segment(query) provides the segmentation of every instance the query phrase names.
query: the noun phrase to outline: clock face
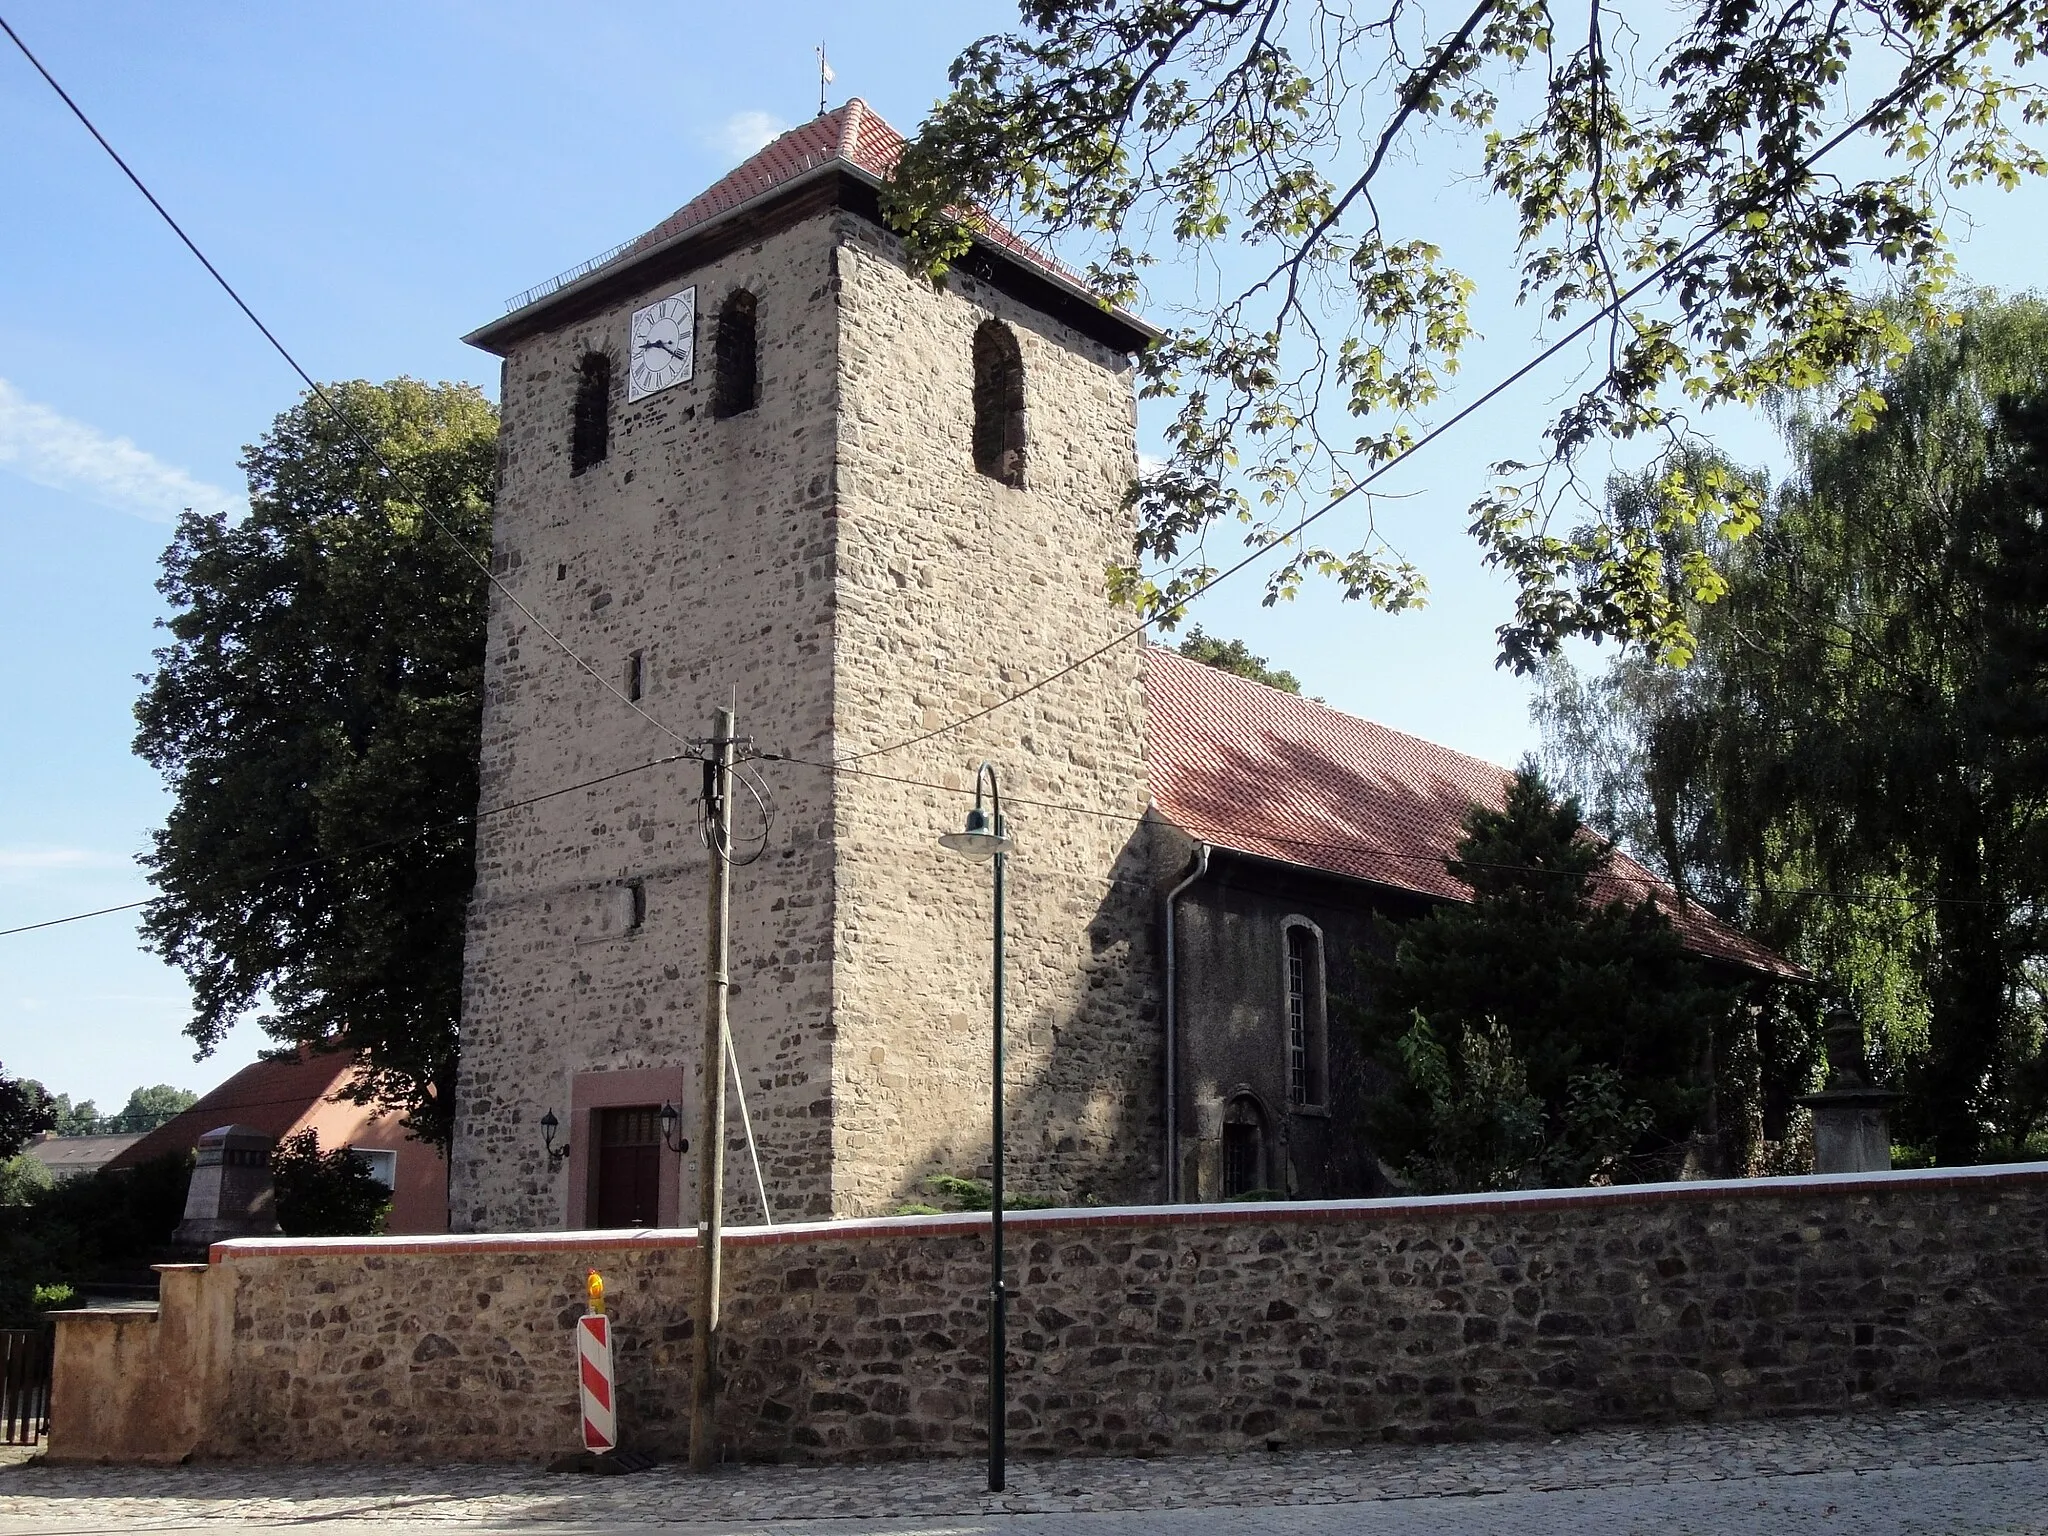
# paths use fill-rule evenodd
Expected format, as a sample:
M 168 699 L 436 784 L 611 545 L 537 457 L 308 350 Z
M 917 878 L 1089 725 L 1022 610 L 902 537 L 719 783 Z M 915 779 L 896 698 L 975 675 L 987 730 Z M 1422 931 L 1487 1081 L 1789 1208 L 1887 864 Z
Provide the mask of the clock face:
M 633 313 L 631 324 L 631 360 L 628 401 L 637 400 L 691 379 L 694 372 L 694 338 L 696 311 L 696 290 L 694 285 Z

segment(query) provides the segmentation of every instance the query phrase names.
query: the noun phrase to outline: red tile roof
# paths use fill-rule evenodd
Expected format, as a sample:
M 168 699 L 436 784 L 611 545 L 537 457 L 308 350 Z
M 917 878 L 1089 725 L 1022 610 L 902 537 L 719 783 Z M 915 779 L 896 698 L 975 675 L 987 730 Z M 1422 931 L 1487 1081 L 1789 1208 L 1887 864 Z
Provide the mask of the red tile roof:
M 332 1092 L 355 1065 L 351 1054 L 301 1052 L 297 1057 L 257 1060 L 199 1099 L 194 1106 L 142 1137 L 108 1164 L 112 1168 L 128 1168 L 169 1153 L 191 1151 L 204 1133 L 228 1124 L 246 1125 L 280 1140 L 306 1112 Z
M 904 137 L 856 97 L 837 108 L 781 135 L 626 248 L 629 256 L 667 241 L 731 209 L 774 190 L 833 161 L 843 161 L 878 181 L 886 177 L 901 151 Z
M 841 163 L 877 183 L 886 179 L 906 143 L 902 135 L 857 97 L 839 107 L 784 133 L 620 252 L 618 260 L 627 260 L 831 163 Z M 987 240 L 1068 284 L 1087 290 L 1083 278 L 992 219 L 981 215 L 970 220 Z
M 1224 848 L 1448 900 L 1470 900 L 1470 890 L 1447 871 L 1469 804 L 1503 805 L 1509 770 L 1154 647 L 1146 649 L 1144 670 L 1150 790 L 1162 814 L 1194 838 Z M 1803 972 L 1672 891 L 1641 865 L 1617 851 L 1599 892 L 1606 900 L 1653 901 L 1669 916 L 1685 944 L 1696 953 L 1773 974 L 1798 977 Z

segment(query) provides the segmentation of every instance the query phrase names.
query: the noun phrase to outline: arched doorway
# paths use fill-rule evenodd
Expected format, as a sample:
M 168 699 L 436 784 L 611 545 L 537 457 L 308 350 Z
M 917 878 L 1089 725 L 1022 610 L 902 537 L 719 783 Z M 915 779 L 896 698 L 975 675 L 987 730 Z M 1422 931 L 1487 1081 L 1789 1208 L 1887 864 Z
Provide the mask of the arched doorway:
M 1270 1187 L 1266 1178 L 1266 1138 L 1265 1116 L 1256 1099 L 1248 1093 L 1241 1093 L 1229 1100 L 1225 1107 L 1222 1131 L 1222 1193 L 1226 1200 Z

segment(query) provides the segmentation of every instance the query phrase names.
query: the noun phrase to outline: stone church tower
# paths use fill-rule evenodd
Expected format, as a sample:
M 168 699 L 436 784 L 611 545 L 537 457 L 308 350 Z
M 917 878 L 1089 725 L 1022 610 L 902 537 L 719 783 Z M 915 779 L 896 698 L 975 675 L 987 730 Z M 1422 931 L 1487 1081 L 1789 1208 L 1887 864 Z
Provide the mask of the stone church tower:
M 978 760 L 998 765 L 1018 846 L 1011 863 L 1008 1099 L 1012 1188 L 1074 1199 L 1156 1199 L 1161 1171 L 1160 1051 L 1137 640 L 1125 641 L 1022 702 L 918 746 L 878 752 L 985 706 L 1110 641 L 1125 623 L 1103 597 L 1104 567 L 1129 551 L 1135 412 L 1131 357 L 1152 333 L 1092 300 L 1068 273 L 996 229 L 939 289 L 914 276 L 877 212 L 877 190 L 901 139 L 856 100 L 784 136 L 644 237 L 467 338 L 503 358 L 502 463 L 492 559 L 508 591 L 491 595 L 477 881 L 471 916 L 450 1207 L 455 1231 L 678 1223 L 694 1210 L 694 1161 L 662 1149 L 656 1111 L 673 1100 L 697 1134 L 707 871 L 694 761 L 628 771 L 678 752 L 729 701 L 758 749 L 788 757 L 753 764 L 774 814 L 761 857 L 733 874 L 731 1028 L 769 1199 L 778 1220 L 885 1212 L 934 1172 L 978 1173 L 989 1159 L 989 871 L 940 851 L 936 836 L 961 824 Z M 736 1222 L 760 1215 L 734 1099 L 727 1211 Z M 741 791 L 734 812 L 741 855 L 759 838 L 754 802 Z M 562 654 L 540 624 L 593 664 L 659 727 Z

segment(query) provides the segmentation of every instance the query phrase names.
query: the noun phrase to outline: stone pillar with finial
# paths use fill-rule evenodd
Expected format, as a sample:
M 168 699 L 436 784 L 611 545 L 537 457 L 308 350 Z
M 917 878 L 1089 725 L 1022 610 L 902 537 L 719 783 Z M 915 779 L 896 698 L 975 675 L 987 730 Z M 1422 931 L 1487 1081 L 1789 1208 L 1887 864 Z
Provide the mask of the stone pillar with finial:
M 1814 1172 L 1822 1174 L 1890 1170 L 1889 1110 L 1900 1094 L 1871 1083 L 1862 1022 L 1848 1003 L 1838 1000 L 1827 1006 L 1825 1033 L 1829 1074 L 1825 1089 L 1798 1101 L 1814 1112 Z

